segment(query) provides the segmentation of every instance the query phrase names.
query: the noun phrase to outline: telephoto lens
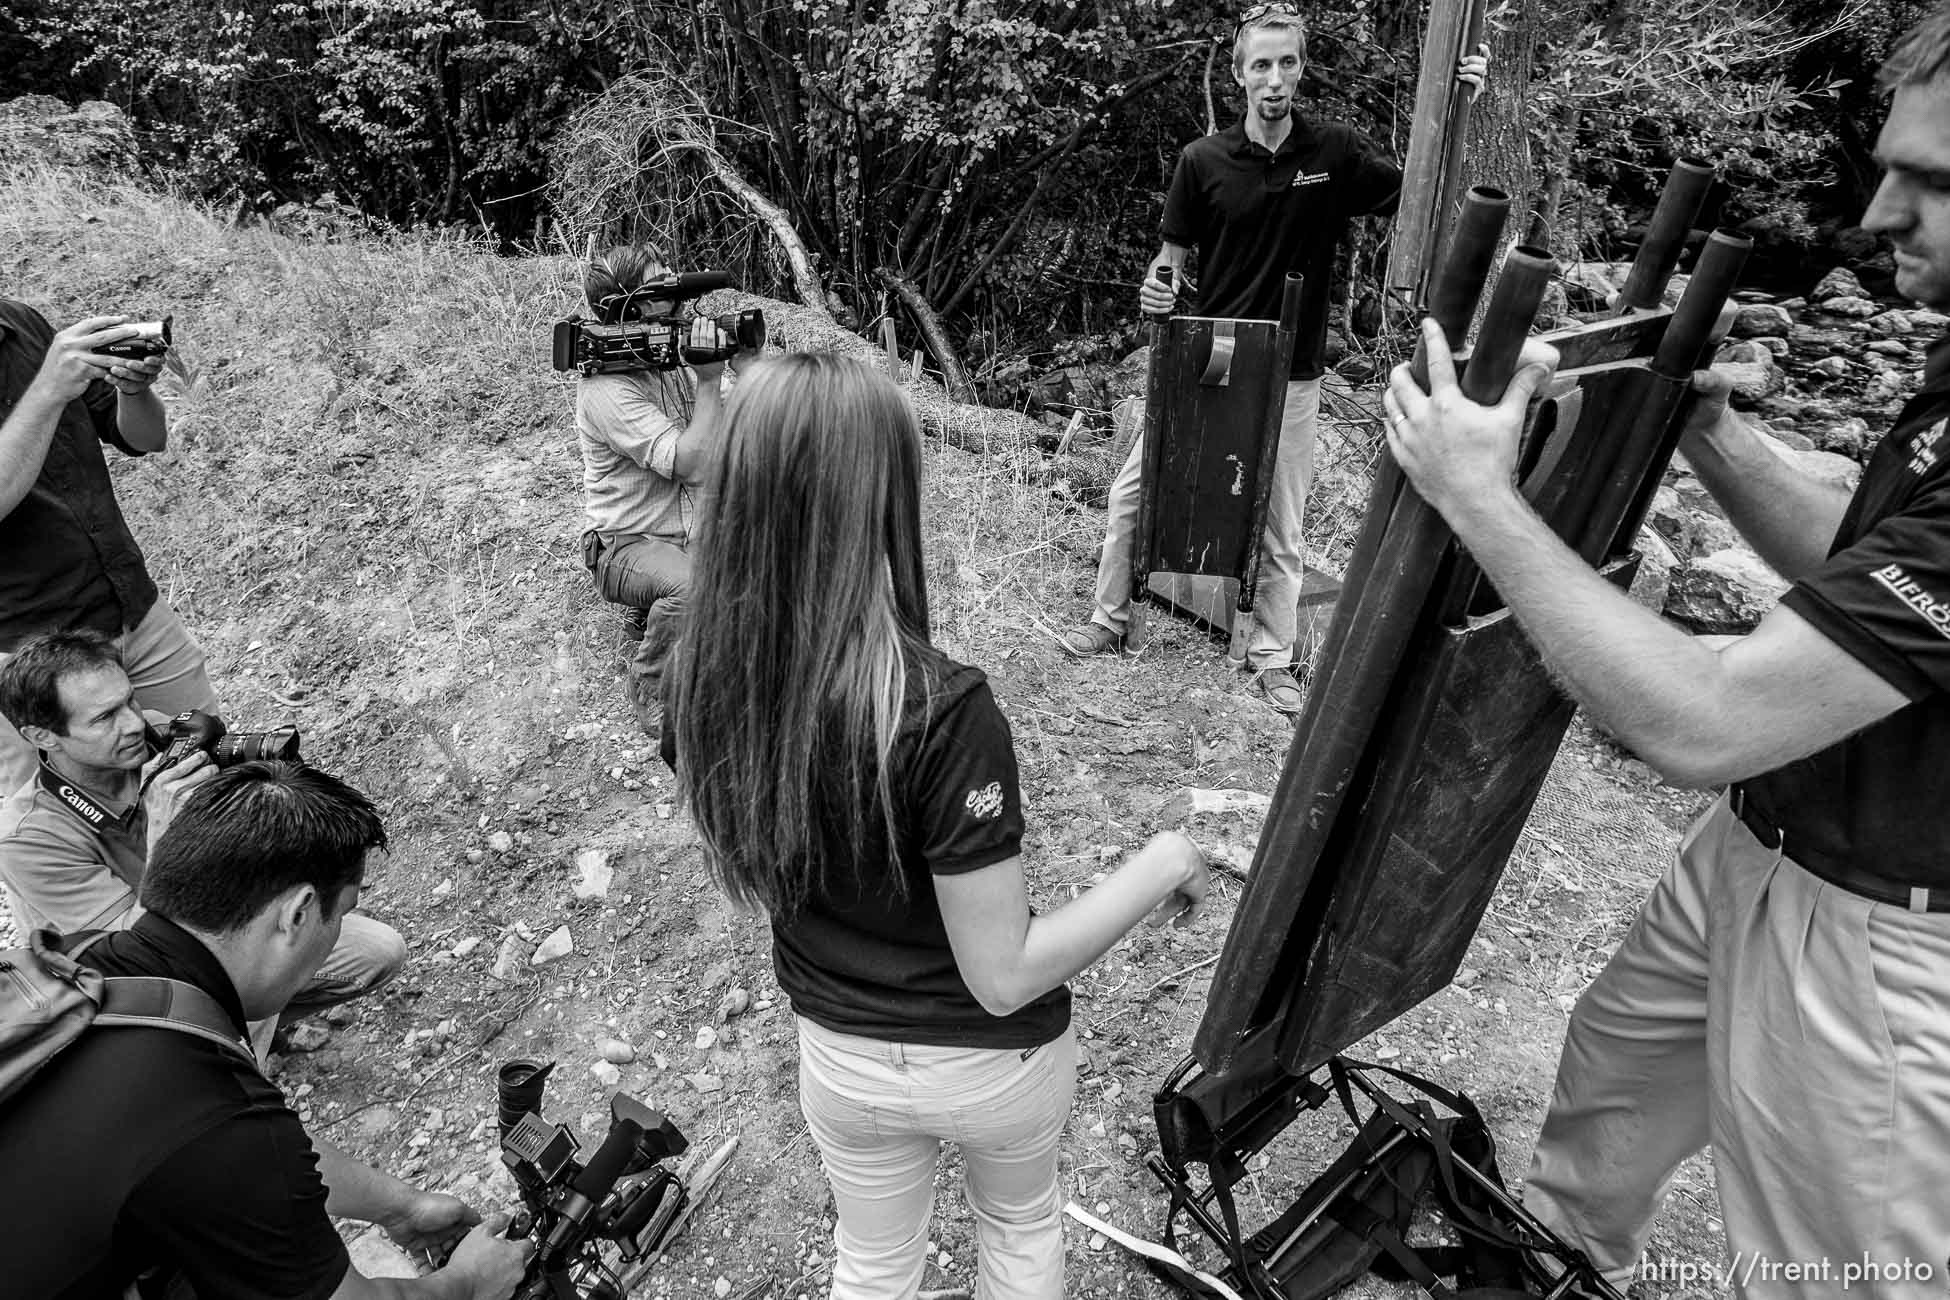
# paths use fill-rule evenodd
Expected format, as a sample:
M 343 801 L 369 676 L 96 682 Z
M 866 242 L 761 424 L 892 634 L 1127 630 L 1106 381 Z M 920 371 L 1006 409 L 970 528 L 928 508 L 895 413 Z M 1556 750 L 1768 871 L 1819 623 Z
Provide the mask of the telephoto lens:
M 547 1078 L 554 1067 L 554 1062 L 545 1063 L 527 1058 L 517 1058 L 503 1064 L 497 1074 L 497 1097 L 499 1132 L 504 1139 L 510 1130 L 519 1123 L 525 1114 L 539 1112 Z
M 264 760 L 296 761 L 300 759 L 300 733 L 293 727 L 287 726 L 260 732 L 226 734 L 215 742 L 210 751 L 216 766 L 223 767 L 235 763 Z

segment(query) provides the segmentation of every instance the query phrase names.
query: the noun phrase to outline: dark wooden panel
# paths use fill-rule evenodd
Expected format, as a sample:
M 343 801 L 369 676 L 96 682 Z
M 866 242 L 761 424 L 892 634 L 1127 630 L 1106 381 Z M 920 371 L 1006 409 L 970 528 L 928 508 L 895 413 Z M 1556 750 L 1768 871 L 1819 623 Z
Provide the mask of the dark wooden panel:
M 1277 439 L 1286 382 L 1278 325 L 1272 322 L 1177 317 L 1166 323 L 1153 355 L 1152 406 L 1146 438 L 1157 437 L 1157 477 L 1151 486 L 1152 526 L 1149 546 L 1137 557 L 1143 570 L 1240 578 L 1252 559 L 1253 511 L 1266 439 Z M 1231 328 L 1233 352 L 1227 384 L 1202 384 L 1221 325 Z

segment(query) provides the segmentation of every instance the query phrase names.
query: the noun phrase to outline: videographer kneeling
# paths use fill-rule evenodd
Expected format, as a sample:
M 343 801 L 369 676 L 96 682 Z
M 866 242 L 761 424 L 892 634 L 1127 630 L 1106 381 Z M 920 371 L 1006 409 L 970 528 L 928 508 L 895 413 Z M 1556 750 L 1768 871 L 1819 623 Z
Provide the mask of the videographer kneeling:
M 456 1198 L 420 1191 L 310 1139 L 274 1084 L 260 1076 L 246 1051 L 166 1027 L 93 1027 L 0 1105 L 0 1224 L 5 1226 L 5 1294 L 38 1300 L 122 1297 L 133 1283 L 141 1296 L 242 1297 L 288 1300 L 410 1296 L 505 1300 L 520 1280 L 530 1246 L 494 1238 L 499 1223 L 474 1227 L 443 1270 L 416 1281 L 368 1280 L 353 1270 L 329 1214 L 378 1222 L 405 1249 L 423 1250 L 458 1237 L 479 1218 Z M 109 976 L 163 976 L 201 988 L 226 1011 L 241 1045 L 247 1021 L 272 1017 L 310 980 L 358 898 L 368 850 L 385 845 L 384 827 L 369 800 L 329 775 L 293 762 L 251 762 L 218 771 L 189 794 L 151 856 L 140 896 L 146 911 L 131 929 L 104 937 L 79 959 Z
M 646 355 L 639 367 L 585 374 L 577 384 L 576 421 L 584 468 L 585 509 L 584 560 L 603 599 L 640 611 L 642 633 L 630 667 L 629 693 L 642 729 L 653 738 L 662 734 L 661 684 L 666 660 L 680 630 L 692 566 L 688 550 L 693 511 L 693 488 L 708 462 L 718 421 L 724 360 L 655 366 Z M 585 295 L 590 309 L 605 326 L 651 321 L 667 316 L 680 302 L 658 284 L 672 279 L 659 253 L 643 245 L 613 247 L 595 258 L 585 276 Z M 728 350 L 717 320 L 699 315 L 689 322 L 687 354 L 721 356 Z
M 128 928 L 141 913 L 135 899 L 152 846 L 160 841 L 180 800 L 216 773 L 209 757 L 196 751 L 142 788 L 158 763 L 117 646 L 101 633 L 85 629 L 33 637 L 0 667 L 0 716 L 5 716 L 42 754 L 36 776 L 0 805 L 0 876 L 19 926 L 65 932 Z M 361 914 L 342 918 L 342 936 L 291 1000 L 287 1020 L 372 992 L 394 977 L 406 958 L 405 944 L 393 928 Z M 268 1044 L 268 1026 L 258 1045 Z

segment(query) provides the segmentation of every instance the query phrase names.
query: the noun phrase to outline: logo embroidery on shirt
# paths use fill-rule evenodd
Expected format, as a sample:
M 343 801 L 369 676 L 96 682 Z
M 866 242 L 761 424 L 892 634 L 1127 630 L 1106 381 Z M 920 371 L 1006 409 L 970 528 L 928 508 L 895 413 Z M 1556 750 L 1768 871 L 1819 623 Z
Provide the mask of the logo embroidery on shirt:
M 1294 188 L 1325 183 L 1330 179 L 1330 174 L 1326 172 L 1316 173 L 1309 173 L 1302 169 L 1290 184 Z
M 1950 640 L 1950 601 L 1940 600 L 1907 575 L 1901 565 L 1890 564 L 1874 572 L 1873 577 L 1907 606 L 1923 617 L 1940 635 Z
M 965 801 L 966 808 L 975 817 L 982 820 L 993 819 L 1001 810 L 1003 799 L 999 782 L 991 782 L 985 787 L 970 792 Z
M 1911 471 L 1920 476 L 1935 466 L 1938 458 L 1937 445 L 1950 419 L 1938 422 L 1917 434 L 1912 442 L 1912 455 L 1908 464 Z

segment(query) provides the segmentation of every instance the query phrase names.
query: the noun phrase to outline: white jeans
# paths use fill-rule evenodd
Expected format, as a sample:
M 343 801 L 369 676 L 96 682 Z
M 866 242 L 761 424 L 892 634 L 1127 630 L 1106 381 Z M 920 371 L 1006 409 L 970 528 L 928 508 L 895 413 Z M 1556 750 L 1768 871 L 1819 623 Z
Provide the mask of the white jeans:
M 1064 1258 L 1056 1152 L 1075 1090 L 1077 1050 L 1073 1031 L 1028 1051 L 901 1044 L 841 1034 L 799 1017 L 801 1106 L 831 1183 L 837 1212 L 832 1300 L 908 1300 L 921 1289 L 933 1203 L 933 1176 L 942 1139 L 956 1141 L 961 1151 L 979 1244 L 977 1300 L 1062 1300 Z
M 205 668 L 205 655 L 167 602 L 159 598 L 136 628 L 127 631 L 117 640 L 139 708 L 172 716 L 188 709 L 217 713 L 218 701 Z M 0 717 L 0 799 L 14 792 L 34 776 L 38 754 L 5 717 Z M 0 664 L 12 656 L 0 651 Z
M 1248 647 L 1248 665 L 1254 672 L 1289 666 L 1293 657 L 1299 596 L 1304 572 L 1304 512 L 1312 474 L 1320 389 L 1319 380 L 1290 381 L 1286 389 L 1280 436 L 1261 547 L 1261 563 L 1254 607 L 1254 627 Z M 1100 558 L 1093 621 L 1123 636 L 1129 620 L 1132 576 L 1131 549 L 1137 525 L 1145 432 L 1140 432 L 1110 489 L 1107 502 L 1107 531 Z
M 1580 1000 L 1572 1016 L 1553 1097 L 1524 1192 L 1525 1205 L 1587 1252 L 1621 1289 L 1639 1270 L 1642 1251 L 1678 1163 L 1711 1143 L 1735 1293 L 1749 1297 L 1840 1296 L 1943 1297 L 1950 1240 L 1950 913 L 1914 913 L 1830 886 L 1755 839 L 1722 798 L 1693 826 L 1614 957 Z

